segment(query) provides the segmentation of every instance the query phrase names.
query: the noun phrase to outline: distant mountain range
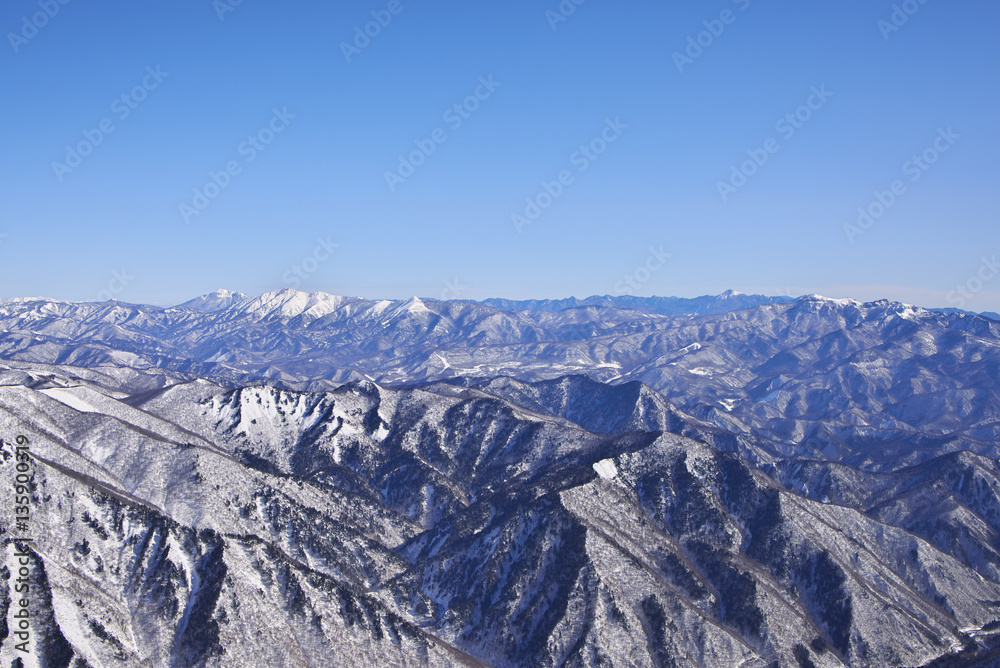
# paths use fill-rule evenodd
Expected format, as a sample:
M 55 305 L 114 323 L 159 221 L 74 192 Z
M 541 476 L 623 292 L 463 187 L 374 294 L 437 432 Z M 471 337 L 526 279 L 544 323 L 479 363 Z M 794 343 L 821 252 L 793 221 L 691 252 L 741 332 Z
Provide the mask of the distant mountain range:
M 767 304 L 789 303 L 796 300 L 791 297 L 774 297 L 759 295 L 747 295 L 731 289 L 716 296 L 705 296 L 694 298 L 663 297 L 609 296 L 594 296 L 583 299 L 574 298 L 551 300 L 526 300 L 520 301 L 501 299 L 488 299 L 480 302 L 507 311 L 534 310 L 553 312 L 589 306 L 636 310 L 646 313 L 674 316 L 714 314 L 755 307 Z
M 759 295 L 746 295 L 737 291 L 729 290 L 718 295 L 693 298 L 617 296 L 592 296 L 584 299 L 572 298 L 549 300 L 513 300 L 494 298 L 479 302 L 505 311 L 536 310 L 552 312 L 588 306 L 628 309 L 664 315 L 694 315 L 708 313 L 720 313 L 772 303 L 787 303 L 795 300 L 791 297 L 774 297 Z M 222 310 L 243 302 L 250 301 L 251 297 L 243 293 L 226 290 L 219 290 L 183 303 L 178 308 L 207 312 Z
M 865 303 L 812 296 L 718 313 L 673 316 L 605 306 L 509 311 L 471 301 L 376 301 L 288 290 L 247 298 L 237 293 L 216 293 L 171 309 L 111 302 L 95 304 L 26 300 L 0 301 L 0 358 L 42 363 L 164 369 L 233 386 L 269 381 L 282 388 L 319 391 L 358 379 L 393 386 L 452 379 L 509 377 L 532 382 L 574 374 L 616 384 L 639 381 L 682 410 L 758 445 L 743 452 L 755 465 L 788 455 L 821 456 L 874 470 L 922 461 L 957 449 L 988 454 L 1000 438 L 1000 396 L 996 385 L 1000 323 L 980 316 L 927 310 L 887 301 Z M 697 308 L 716 310 L 724 301 L 740 307 L 746 300 L 731 294 L 700 301 Z
M 170 308 L 118 303 L 86 304 L 30 299 L 0 300 L 0 437 L 28 436 L 33 454 L 31 597 L 40 666 L 280 666 L 333 665 L 877 667 L 994 666 L 1000 650 L 1000 322 L 972 314 L 931 311 L 893 302 L 724 295 L 692 299 L 598 297 L 554 302 L 377 301 L 287 290 L 254 297 L 222 291 Z M 0 666 L 14 661 L 12 588 L 0 586 Z M 11 543 L 20 531 L 2 514 L 3 578 L 19 569 Z M 8 444 L 0 458 L 0 478 L 14 480 L 16 461 Z M 15 508 L 15 488 L 3 481 L 0 503 Z
M 589 306 L 635 310 L 646 313 L 673 316 L 715 314 L 770 304 L 789 303 L 796 301 L 796 297 L 782 296 L 748 295 L 734 290 L 728 290 L 718 295 L 709 295 L 692 298 L 671 297 L 603 296 L 593 296 L 581 299 L 573 297 L 562 299 L 528 300 L 516 300 L 493 298 L 478 302 L 506 311 L 534 310 L 552 312 Z M 243 293 L 224 290 L 219 290 L 186 302 L 179 307 L 206 312 L 222 310 L 253 298 Z M 979 315 L 1000 321 L 1000 314 L 993 312 L 974 312 L 951 308 L 937 308 L 932 310 L 948 313 L 964 313 Z

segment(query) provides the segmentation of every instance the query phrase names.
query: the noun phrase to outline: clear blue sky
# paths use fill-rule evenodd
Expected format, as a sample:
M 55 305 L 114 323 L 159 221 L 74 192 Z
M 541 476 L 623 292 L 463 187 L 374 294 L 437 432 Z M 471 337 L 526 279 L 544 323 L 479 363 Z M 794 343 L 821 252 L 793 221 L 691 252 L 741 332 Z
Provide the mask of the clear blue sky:
M 994 0 L 911 0 L 906 22 L 892 30 L 893 1 L 664 2 L 587 0 L 562 18 L 559 1 L 470 3 L 412 0 L 326 3 L 265 0 L 69 1 L 8 0 L 0 10 L 0 118 L 0 297 L 35 296 L 82 300 L 113 295 L 120 300 L 170 304 L 222 287 L 252 293 L 288 287 L 367 297 L 556 297 L 616 293 L 694 296 L 723 290 L 897 299 L 927 306 L 959 306 L 956 286 L 965 285 L 964 307 L 1000 311 L 1000 276 L 982 263 L 998 254 L 1000 7 Z M 859 207 L 869 208 L 896 180 L 900 195 L 865 229 L 855 228 Z M 363 48 L 344 49 L 374 16 L 387 22 Z M 399 170 L 399 157 L 418 150 L 418 140 L 435 147 L 412 172 Z M 744 183 L 731 170 L 752 157 L 768 158 Z M 209 201 L 194 197 L 214 172 L 225 185 Z M 514 225 L 512 215 L 534 214 L 525 198 L 549 205 L 529 224 Z M 924 169 L 906 163 L 926 150 L 938 160 Z M 592 161 L 576 151 L 614 138 Z M 776 122 L 798 109 L 800 128 Z M 96 143 L 101 124 L 114 130 Z M 550 203 L 542 183 L 559 194 Z M 236 175 L 218 176 L 231 162 Z M 66 156 L 81 145 L 86 157 Z

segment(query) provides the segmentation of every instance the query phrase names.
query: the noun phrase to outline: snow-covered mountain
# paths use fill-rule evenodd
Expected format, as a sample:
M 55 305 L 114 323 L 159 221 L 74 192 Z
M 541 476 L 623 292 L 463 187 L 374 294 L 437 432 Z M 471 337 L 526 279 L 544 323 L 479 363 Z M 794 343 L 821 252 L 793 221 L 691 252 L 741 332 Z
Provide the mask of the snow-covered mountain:
M 0 358 L 33 362 L 165 369 L 231 385 L 268 381 L 290 389 L 324 390 L 352 380 L 368 379 L 391 386 L 450 379 L 510 377 L 528 382 L 577 374 L 616 384 L 640 381 L 684 412 L 751 440 L 770 443 L 781 456 L 818 456 L 878 471 L 916 464 L 943 453 L 966 450 L 994 457 L 1000 436 L 1000 395 L 996 381 L 1000 364 L 1000 322 L 967 314 L 931 311 L 888 301 L 864 303 L 810 296 L 788 303 L 774 303 L 720 313 L 671 317 L 636 310 L 596 306 L 549 310 L 507 311 L 475 302 L 379 301 L 286 290 L 251 298 L 215 293 L 191 307 L 162 308 L 116 303 L 84 304 L 36 300 L 0 301 Z M 230 306 L 208 311 L 203 307 L 232 299 Z
M 212 312 L 222 310 L 243 302 L 249 299 L 248 295 L 240 292 L 235 292 L 223 289 L 195 298 L 182 304 L 177 308 L 206 312 Z
M 597 434 L 564 417 L 514 404 L 486 391 L 447 384 L 395 390 L 362 380 L 325 393 L 300 393 L 267 386 L 227 388 L 202 380 L 181 381 L 160 371 L 98 370 L 11 363 L 0 372 L 0 431 L 29 436 L 35 463 L 32 603 L 43 665 L 195 665 L 234 666 L 374 665 L 789 666 L 918 666 L 942 656 L 982 656 L 1000 626 L 1000 588 L 992 562 L 942 550 L 932 526 L 922 535 L 903 514 L 850 499 L 816 500 L 797 493 L 710 444 L 655 430 Z M 967 519 L 949 518 L 974 545 L 981 527 L 996 536 L 1000 503 L 985 493 Z M 906 484 L 869 473 L 872 480 L 857 489 L 899 506 Z M 969 488 L 997 489 L 995 462 L 989 462 Z M 7 641 L 0 650 L 5 666 L 15 655 Z M 14 572 L 13 546 L 7 545 L 6 566 Z M 2 502 L 12 506 L 11 489 L 3 486 Z
M 554 307 L 424 300 L 376 301 L 286 290 L 254 297 L 221 291 L 172 308 L 117 303 L 85 304 L 28 299 L 0 301 L 0 438 L 26 435 L 32 444 L 31 603 L 39 666 L 273 666 L 338 665 L 878 667 L 989 666 L 1000 653 L 1000 467 L 998 463 L 1000 323 L 970 314 L 933 312 L 896 303 L 806 298 L 746 304 L 733 294 L 730 310 L 667 315 L 640 301 Z M 2 513 L 0 666 L 13 662 L 15 525 Z M 1 479 L 13 480 L 16 461 L 8 444 L 0 458 Z M 0 502 L 13 509 L 16 489 L 3 483 Z

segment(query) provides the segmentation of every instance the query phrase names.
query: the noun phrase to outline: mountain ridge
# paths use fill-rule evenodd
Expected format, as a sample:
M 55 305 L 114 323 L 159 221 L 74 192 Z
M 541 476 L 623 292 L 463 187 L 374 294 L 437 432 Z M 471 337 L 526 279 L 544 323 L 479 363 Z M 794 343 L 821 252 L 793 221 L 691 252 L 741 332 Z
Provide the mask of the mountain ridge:
M 674 316 L 591 304 L 559 310 L 509 311 L 468 301 L 368 300 L 287 290 L 251 297 L 219 292 L 184 308 L 21 300 L 0 302 L 0 434 L 28 434 L 35 458 L 38 549 L 32 553 L 44 662 L 141 665 L 307 665 L 330 655 L 347 664 L 486 665 L 838 667 L 976 666 L 1000 649 L 1000 322 L 960 313 L 947 314 L 884 300 L 866 303 L 813 296 L 725 311 Z M 13 569 L 10 527 L 0 525 L 0 575 Z M 280 620 L 283 632 L 252 632 L 264 619 Z M 14 658 L 0 640 L 0 663 Z
M 619 435 L 593 433 L 562 417 L 547 417 L 471 388 L 394 389 L 359 380 L 329 392 L 302 393 L 265 385 L 233 389 L 152 370 L 92 370 L 20 363 L 0 369 L 0 431 L 29 435 L 36 460 L 35 513 L 41 515 L 32 569 L 47 576 L 33 600 L 42 633 L 62 640 L 63 652 L 94 665 L 304 665 L 332 656 L 349 665 L 365 659 L 422 665 L 742 666 L 912 666 L 944 658 L 969 666 L 999 640 L 987 627 L 1000 626 L 1000 585 L 922 537 L 895 525 L 896 516 L 801 496 L 710 444 L 659 431 L 635 431 L 611 413 L 629 413 L 624 402 L 597 422 L 627 429 Z M 585 393 L 598 389 L 589 381 L 536 387 L 547 398 L 557 386 Z M 282 619 L 282 631 L 247 632 L 265 618 Z M 982 511 L 994 530 L 1000 517 L 996 498 Z M 564 414 L 567 403 L 548 401 L 547 409 Z
M 213 312 L 116 304 L 76 304 L 52 302 L 7 302 L 0 305 L 0 358 L 36 362 L 166 369 L 236 386 L 265 381 L 305 390 L 333 389 L 347 381 L 369 379 L 392 387 L 459 378 L 510 377 L 532 382 L 576 374 L 617 385 L 639 380 L 692 417 L 774 445 L 783 453 L 821 451 L 828 457 L 878 469 L 897 456 L 912 464 L 957 448 L 992 454 L 1000 437 L 1000 392 L 991 380 L 1000 364 L 1000 323 L 976 316 L 936 312 L 885 300 L 865 303 L 807 296 L 790 303 L 770 304 L 718 314 L 672 316 L 595 306 L 556 311 L 504 311 L 474 302 L 372 301 L 286 290 L 239 302 Z

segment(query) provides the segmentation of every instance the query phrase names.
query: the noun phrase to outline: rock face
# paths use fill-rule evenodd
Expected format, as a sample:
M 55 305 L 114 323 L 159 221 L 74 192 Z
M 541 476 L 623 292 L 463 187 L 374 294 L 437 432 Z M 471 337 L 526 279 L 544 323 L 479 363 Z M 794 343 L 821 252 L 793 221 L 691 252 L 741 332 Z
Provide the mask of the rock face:
M 255 298 L 220 293 L 171 310 L 118 304 L 84 305 L 24 300 L 0 302 L 0 437 L 0 504 L 16 507 L 14 436 L 30 439 L 30 526 L 18 528 L 7 509 L 0 516 L 0 665 L 51 666 L 558 666 L 851 667 L 988 666 L 1000 645 L 1000 480 L 996 435 L 998 323 L 968 315 L 812 298 L 724 313 L 676 317 L 589 305 L 562 310 L 505 311 L 473 303 L 372 302 L 289 292 Z M 29 560 L 31 653 L 16 649 L 17 576 Z

